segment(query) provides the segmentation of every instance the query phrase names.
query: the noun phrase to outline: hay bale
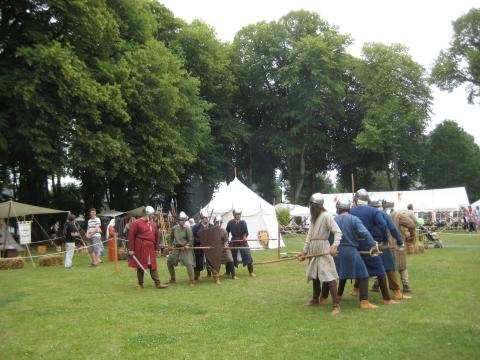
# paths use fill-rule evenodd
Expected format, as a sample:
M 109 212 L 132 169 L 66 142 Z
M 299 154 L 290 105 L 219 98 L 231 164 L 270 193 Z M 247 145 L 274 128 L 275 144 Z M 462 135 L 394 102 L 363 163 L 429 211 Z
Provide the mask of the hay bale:
M 25 262 L 23 258 L 11 258 L 3 259 L 4 258 L 0 259 L 0 270 L 19 269 L 24 268 L 25 264 Z
M 53 256 L 48 256 L 40 257 L 38 261 L 38 265 L 41 266 L 50 266 L 63 265 L 63 260 L 64 262 L 63 256 L 59 255 L 51 255 Z

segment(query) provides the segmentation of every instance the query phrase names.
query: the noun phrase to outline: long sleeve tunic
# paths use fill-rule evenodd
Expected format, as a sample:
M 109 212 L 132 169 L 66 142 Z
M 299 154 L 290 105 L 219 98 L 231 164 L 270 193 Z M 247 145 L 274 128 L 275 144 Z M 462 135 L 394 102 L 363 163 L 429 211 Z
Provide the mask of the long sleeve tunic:
M 135 256 L 146 270 L 150 263 L 152 270 L 157 269 L 156 258 L 156 253 L 159 248 L 158 228 L 155 222 L 146 221 L 141 218 L 132 223 L 129 233 L 129 250 L 135 252 Z M 140 268 L 132 257 L 129 261 L 129 267 Z
M 371 235 L 359 219 L 356 217 L 347 213 L 344 213 L 334 218 L 342 232 L 342 238 L 338 250 L 337 269 L 340 279 L 360 279 L 368 277 L 368 272 L 365 264 L 357 250 L 359 246 L 359 242 L 365 242 L 369 248 L 375 245 L 375 243 Z
M 308 255 L 315 254 L 329 254 L 310 258 L 307 267 L 306 275 L 308 280 L 318 279 L 323 282 L 333 281 L 338 279 L 338 275 L 333 258 L 329 253 L 330 251 L 329 235 L 332 231 L 334 234 L 334 238 L 333 245 L 338 246 L 342 236 L 342 232 L 331 215 L 324 211 L 318 217 L 310 228 L 307 235 L 304 245 L 303 252 Z
M 185 226 L 175 225 L 172 230 L 171 235 L 171 243 L 174 248 L 189 246 L 192 247 L 193 245 L 193 234 L 191 228 Z M 186 250 L 174 249 L 170 254 L 167 261 L 172 264 L 177 265 L 179 261 L 184 265 L 194 265 L 195 263 L 193 251 L 192 249 Z
M 358 217 L 369 232 L 373 235 L 373 231 L 376 224 L 378 229 L 385 231 L 385 237 L 386 235 L 386 224 L 380 211 L 375 208 L 364 205 L 355 207 L 350 210 L 351 214 Z M 371 256 L 367 254 L 361 254 L 363 260 L 368 270 L 369 276 L 385 275 L 385 269 L 382 258 L 377 256 L 378 257 Z M 371 247 L 366 243 L 360 240 L 358 250 L 361 251 L 368 251 Z

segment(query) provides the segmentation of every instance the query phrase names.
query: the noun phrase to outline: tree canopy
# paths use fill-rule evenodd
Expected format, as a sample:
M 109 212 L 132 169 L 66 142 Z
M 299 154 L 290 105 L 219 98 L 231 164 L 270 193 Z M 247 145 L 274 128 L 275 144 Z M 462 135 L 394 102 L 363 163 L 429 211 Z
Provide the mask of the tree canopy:
M 432 82 L 436 84 L 440 89 L 450 91 L 463 84 L 467 86 L 468 96 L 468 101 L 473 104 L 480 95 L 480 8 L 473 8 L 466 14 L 462 16 L 453 22 L 454 35 L 449 48 L 441 51 L 435 63 L 431 74 Z
M 25 202 L 71 209 L 107 207 L 124 210 L 149 203 L 153 205 L 169 204 L 172 197 L 177 197 L 180 207 L 194 214 L 208 199 L 218 182 L 233 179 L 234 172 L 268 201 L 279 202 L 283 185 L 291 202 L 306 202 L 312 192 L 335 190 L 326 172 L 335 169 L 339 176 L 338 188 L 350 191 L 350 174 L 355 174 L 357 187 L 381 186 L 387 182 L 391 189 L 406 189 L 421 180 L 428 186 L 437 186 L 441 162 L 426 157 L 433 156 L 429 147 L 438 147 L 435 133 L 450 125 L 446 122 L 426 139 L 424 134 L 429 118 L 431 100 L 425 70 L 412 60 L 407 48 L 401 45 L 365 44 L 360 59 L 346 53 L 352 39 L 312 11 L 293 11 L 275 21 L 247 25 L 237 33 L 232 43 L 221 43 L 212 27 L 197 19 L 188 24 L 155 0 L 108 0 L 86 1 L 38 0 L 0 1 L 0 186 L 13 189 L 13 198 Z M 478 95 L 478 8 L 473 10 L 454 23 L 456 36 L 450 49 L 442 53 L 431 75 L 440 87 L 449 90 L 464 81 L 471 82 L 471 101 Z M 477 190 L 467 179 L 458 177 L 444 182 L 455 186 L 464 181 L 473 195 Z M 466 146 L 465 156 L 477 157 L 472 141 L 458 138 Z M 80 186 L 62 184 L 65 175 L 78 179 Z

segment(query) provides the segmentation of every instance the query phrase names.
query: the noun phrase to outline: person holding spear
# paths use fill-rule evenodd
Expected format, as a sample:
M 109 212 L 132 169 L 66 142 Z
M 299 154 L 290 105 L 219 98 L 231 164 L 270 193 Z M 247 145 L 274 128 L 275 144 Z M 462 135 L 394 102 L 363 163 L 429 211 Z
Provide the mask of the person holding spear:
M 243 220 L 241 218 L 242 211 L 235 207 L 232 212 L 234 218 L 230 220 L 227 224 L 226 228 L 227 234 L 231 234 L 231 238 L 230 243 L 232 249 L 231 250 L 235 267 L 238 267 L 238 261 L 237 259 L 238 253 L 239 251 L 242 259 L 243 266 L 247 266 L 250 277 L 256 277 L 253 266 L 253 258 L 252 258 L 247 238 L 249 234 L 248 231 L 247 223 Z
M 334 219 L 324 208 L 324 196 L 320 193 L 315 193 L 310 198 L 309 204 L 311 217 L 311 225 L 306 238 L 303 250 L 298 256 L 299 260 L 303 260 L 307 257 L 309 257 L 306 274 L 308 281 L 312 279 L 313 289 L 313 297 L 305 306 L 314 306 L 319 305 L 319 299 L 321 291 L 321 282 L 327 283 L 333 300 L 333 306 L 332 315 L 336 315 L 340 313 L 340 299 L 337 292 L 337 286 L 336 282 L 338 275 L 332 255 L 336 255 L 338 246 L 342 237 L 342 233 Z M 334 240 L 331 247 L 328 239 L 331 232 L 334 236 Z
M 347 279 L 358 279 L 360 295 L 360 309 L 369 309 L 378 308 L 378 306 L 371 304 L 368 300 L 368 270 L 358 250 L 359 246 L 359 241 L 363 241 L 367 247 L 378 247 L 373 238 L 360 220 L 355 216 L 348 214 L 351 207 L 351 201 L 346 198 L 341 198 L 336 202 L 337 214 L 335 220 L 342 232 L 342 238 L 338 250 L 339 251 L 338 270 L 340 280 L 338 294 L 342 297 Z
M 181 211 L 178 218 L 178 224 L 173 227 L 170 237 L 170 249 L 171 251 L 167 259 L 167 267 L 169 271 L 171 279 L 170 279 L 169 283 L 176 283 L 175 267 L 180 261 L 187 269 L 190 287 L 193 287 L 195 283 L 194 274 L 194 269 L 195 261 L 192 248 L 193 244 L 193 236 L 192 229 L 184 224 L 188 219 L 187 215 L 182 211 Z

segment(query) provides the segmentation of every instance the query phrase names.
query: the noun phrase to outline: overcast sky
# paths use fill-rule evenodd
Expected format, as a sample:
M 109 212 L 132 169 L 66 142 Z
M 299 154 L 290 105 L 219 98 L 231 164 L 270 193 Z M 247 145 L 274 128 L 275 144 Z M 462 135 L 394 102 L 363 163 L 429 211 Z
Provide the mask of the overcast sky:
M 424 0 L 407 0 L 399 1 L 377 0 L 332 0 L 328 1 L 298 0 L 244 0 L 240 1 L 220 0 L 159 0 L 177 16 L 189 22 L 195 19 L 201 19 L 215 28 L 219 39 L 230 42 L 238 30 L 247 25 L 264 20 L 269 21 L 276 20 L 293 10 L 303 9 L 317 12 L 325 20 L 338 27 L 341 33 L 350 34 L 355 42 L 348 50 L 355 56 L 360 56 L 360 49 L 365 42 L 400 43 L 409 47 L 413 59 L 429 70 L 441 50 L 448 47 L 453 34 L 451 22 L 474 7 L 480 7 L 479 0 L 446 0 L 442 1 Z M 480 105 L 469 105 L 466 100 L 467 94 L 463 88 L 450 93 L 442 92 L 433 86 L 434 101 L 429 131 L 446 118 L 455 120 L 480 143 Z

